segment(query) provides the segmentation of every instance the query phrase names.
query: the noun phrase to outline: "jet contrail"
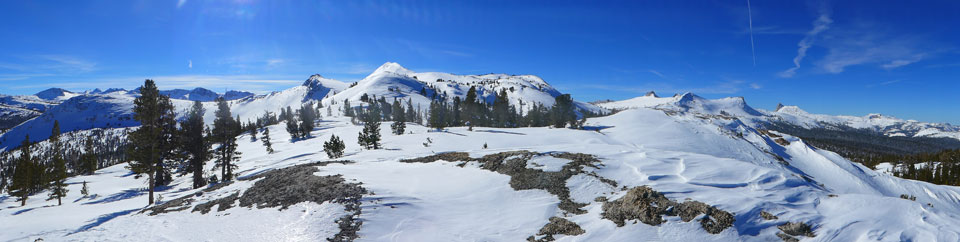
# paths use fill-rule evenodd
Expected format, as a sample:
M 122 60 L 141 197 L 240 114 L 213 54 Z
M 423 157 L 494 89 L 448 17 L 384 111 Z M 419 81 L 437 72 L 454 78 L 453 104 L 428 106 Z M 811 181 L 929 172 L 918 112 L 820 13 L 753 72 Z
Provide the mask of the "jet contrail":
M 753 34 L 752 25 L 752 13 L 750 5 L 750 0 L 747 0 L 748 12 L 749 29 L 750 35 L 751 47 L 751 51 L 753 59 L 753 64 L 754 68 L 756 66 L 756 62 L 755 47 Z

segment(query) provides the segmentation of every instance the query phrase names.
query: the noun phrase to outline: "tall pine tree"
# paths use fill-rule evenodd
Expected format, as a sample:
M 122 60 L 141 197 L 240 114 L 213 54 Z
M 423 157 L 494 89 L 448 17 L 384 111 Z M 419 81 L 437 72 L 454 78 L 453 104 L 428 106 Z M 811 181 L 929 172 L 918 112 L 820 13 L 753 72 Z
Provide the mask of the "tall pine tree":
M 56 119 L 49 139 L 52 153 L 51 156 L 52 158 L 50 163 L 52 167 L 47 176 L 51 190 L 48 200 L 57 199 L 58 205 L 62 205 L 62 199 L 66 194 L 67 192 L 65 180 L 67 177 L 67 172 L 66 163 L 63 157 L 62 150 L 62 145 L 60 142 L 60 127 L 59 123 Z
M 215 149 L 216 167 L 221 168 L 221 175 L 222 181 L 228 181 L 233 179 L 233 170 L 237 165 L 233 163 L 239 160 L 241 154 L 237 149 L 236 137 L 241 133 L 240 129 L 236 122 L 232 117 L 229 106 L 223 98 L 217 98 L 218 109 L 215 114 L 214 127 L 212 131 L 214 142 L 221 144 Z
M 204 136 L 204 130 L 205 126 L 203 118 L 206 111 L 201 102 L 195 101 L 188 113 L 186 118 L 180 124 L 182 130 L 181 148 L 189 155 L 187 168 L 192 174 L 193 188 L 198 188 L 206 185 L 206 180 L 203 176 L 203 167 L 205 162 L 210 159 L 211 155 L 210 145 L 208 141 Z
M 267 152 L 270 154 L 274 153 L 274 149 L 272 148 L 272 144 L 270 140 L 269 131 L 270 130 L 269 127 L 265 127 L 261 139 L 265 147 Z
M 395 99 L 392 106 L 392 113 L 394 122 L 391 125 L 391 129 L 394 135 L 401 135 L 404 133 L 405 129 L 406 116 L 405 111 L 400 103 L 400 101 Z
M 33 176 L 40 175 L 39 168 L 33 158 L 31 153 L 32 151 L 29 135 L 26 135 L 25 140 L 21 143 L 20 150 L 20 155 L 16 162 L 12 177 L 12 181 L 8 189 L 8 193 L 12 196 L 17 197 L 21 203 L 21 206 L 25 206 L 31 192 L 34 186 L 33 181 L 35 180 Z
M 168 96 L 161 95 L 154 82 L 148 79 L 140 89 L 140 96 L 134 100 L 134 119 L 140 122 L 141 126 L 135 131 L 130 133 L 129 138 L 130 142 L 126 157 L 130 158 L 129 167 L 134 173 L 147 175 L 149 186 L 148 204 L 154 204 L 154 188 L 159 184 L 164 184 L 170 177 L 164 162 L 171 155 L 173 135 L 175 131 L 175 115 L 173 111 L 173 106 Z

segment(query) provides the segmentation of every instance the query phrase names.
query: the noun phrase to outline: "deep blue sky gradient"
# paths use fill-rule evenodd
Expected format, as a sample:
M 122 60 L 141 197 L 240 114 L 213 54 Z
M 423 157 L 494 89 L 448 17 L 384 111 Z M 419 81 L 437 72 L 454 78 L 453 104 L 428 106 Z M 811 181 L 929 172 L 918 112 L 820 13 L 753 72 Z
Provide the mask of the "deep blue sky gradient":
M 397 62 L 412 70 L 477 74 L 490 73 L 535 74 L 579 100 L 626 99 L 652 90 L 664 95 L 689 91 L 708 97 L 744 96 L 754 107 L 770 109 L 780 102 L 816 113 L 858 115 L 882 113 L 907 119 L 960 124 L 960 81 L 956 78 L 960 72 L 960 1 L 751 1 L 754 51 L 751 46 L 747 1 L 386 1 L 173 1 L 4 1 L 0 6 L 0 94 L 30 94 L 54 86 L 77 91 L 109 87 L 136 88 L 146 78 L 154 78 L 162 88 L 206 87 L 222 93 L 227 88 L 265 92 L 290 88 L 315 73 L 348 82 L 359 80 L 386 61 Z M 803 52 L 797 66 L 793 61 Z

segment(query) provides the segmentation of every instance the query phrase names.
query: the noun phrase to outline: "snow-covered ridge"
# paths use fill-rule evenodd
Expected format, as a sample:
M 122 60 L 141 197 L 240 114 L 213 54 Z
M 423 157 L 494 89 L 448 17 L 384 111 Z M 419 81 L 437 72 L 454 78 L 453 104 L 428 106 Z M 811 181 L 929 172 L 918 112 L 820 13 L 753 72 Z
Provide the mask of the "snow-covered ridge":
M 331 99 L 337 101 L 347 100 L 356 101 L 360 100 L 363 94 L 372 95 L 389 99 L 395 98 L 410 99 L 415 106 L 428 107 L 434 93 L 448 95 L 448 102 L 457 97 L 464 101 L 468 91 L 471 87 L 476 87 L 478 92 L 478 99 L 492 103 L 497 93 L 501 90 L 507 90 L 509 102 L 520 110 L 528 110 L 536 103 L 551 107 L 555 101 L 555 97 L 563 94 L 539 77 L 532 75 L 489 74 L 479 75 L 461 75 L 437 72 L 417 72 L 407 69 L 396 63 L 388 62 L 379 67 L 367 77 L 357 82 L 357 86 L 335 95 Z M 575 101 L 578 108 L 593 112 L 605 112 L 603 109 L 591 104 Z M 420 95 L 421 90 L 426 91 L 425 95 Z
M 940 137 L 960 139 L 960 126 L 943 123 L 931 123 L 900 119 L 895 117 L 879 114 L 870 114 L 863 116 L 839 116 L 809 113 L 796 106 L 780 106 L 774 111 L 755 109 L 748 105 L 742 97 L 732 97 L 716 99 L 706 99 L 690 93 L 686 93 L 668 97 L 657 97 L 654 93 L 626 100 L 600 103 L 598 106 L 609 109 L 615 110 L 645 108 L 653 108 L 665 110 L 689 112 L 713 115 L 725 115 L 735 117 L 749 124 L 758 125 L 767 122 L 784 122 L 806 128 L 825 128 L 848 127 L 858 129 L 867 129 L 891 136 L 922 137 Z

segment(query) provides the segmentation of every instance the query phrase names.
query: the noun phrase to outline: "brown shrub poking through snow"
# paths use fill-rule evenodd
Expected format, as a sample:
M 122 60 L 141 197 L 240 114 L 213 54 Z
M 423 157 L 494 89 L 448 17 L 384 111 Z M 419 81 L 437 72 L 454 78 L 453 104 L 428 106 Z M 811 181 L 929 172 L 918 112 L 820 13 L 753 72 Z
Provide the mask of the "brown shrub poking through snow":
M 602 207 L 603 212 L 601 216 L 606 219 L 611 220 L 619 226 L 624 226 L 628 220 L 637 220 L 649 225 L 659 225 L 664 221 L 662 216 L 679 216 L 685 222 L 689 222 L 701 215 L 705 215 L 700 219 L 701 227 L 709 233 L 716 234 L 733 225 L 735 219 L 732 214 L 701 202 L 695 201 L 688 201 L 680 203 L 670 200 L 660 193 L 647 186 L 640 186 L 629 190 L 626 195 L 616 200 L 605 202 Z

